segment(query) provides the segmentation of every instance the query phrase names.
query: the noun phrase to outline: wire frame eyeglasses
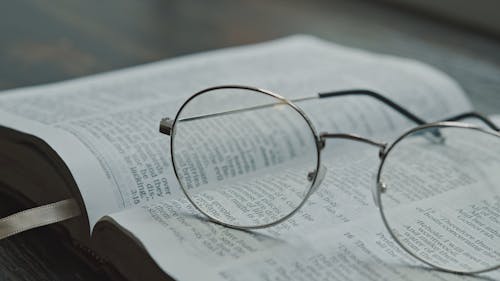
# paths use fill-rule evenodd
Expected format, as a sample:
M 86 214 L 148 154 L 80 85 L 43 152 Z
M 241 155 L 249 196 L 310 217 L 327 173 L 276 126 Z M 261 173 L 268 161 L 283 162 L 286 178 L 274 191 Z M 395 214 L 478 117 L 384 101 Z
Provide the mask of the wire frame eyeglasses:
M 377 93 L 367 90 L 350 90 L 321 93 L 316 96 L 290 100 L 269 91 L 247 86 L 230 85 L 209 88 L 194 94 L 182 105 L 174 119 L 165 118 L 160 121 L 160 132 L 170 136 L 171 156 L 175 174 L 185 195 L 196 208 L 211 220 L 225 226 L 238 229 L 254 229 L 274 226 L 293 216 L 321 184 L 327 171 L 321 160 L 327 139 L 346 139 L 365 143 L 379 148 L 380 162 L 376 179 L 371 190 L 375 204 L 379 209 L 386 228 L 397 243 L 412 256 L 425 263 L 445 271 L 461 273 L 477 273 L 500 268 L 500 129 L 488 118 L 476 112 L 463 113 L 438 122 L 428 123 L 400 105 Z M 352 134 L 331 132 L 317 133 L 310 119 L 296 103 L 316 99 L 323 99 L 349 95 L 370 96 L 418 125 L 389 144 Z M 489 128 L 456 122 L 466 118 L 476 118 Z

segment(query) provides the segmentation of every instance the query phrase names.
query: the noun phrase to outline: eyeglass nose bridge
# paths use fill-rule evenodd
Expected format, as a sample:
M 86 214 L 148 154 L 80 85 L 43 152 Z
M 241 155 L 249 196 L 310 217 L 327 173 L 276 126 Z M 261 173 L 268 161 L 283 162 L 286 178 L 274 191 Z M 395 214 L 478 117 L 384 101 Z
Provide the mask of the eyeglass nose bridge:
M 382 159 L 385 155 L 388 144 L 384 142 L 380 142 L 360 136 L 355 134 L 333 133 L 330 133 L 322 132 L 324 133 L 320 133 L 320 147 L 322 150 L 325 146 L 325 139 L 330 138 L 346 139 L 365 143 L 375 146 L 379 147 L 379 158 Z
M 387 150 L 388 143 L 380 142 L 370 139 L 357 135 L 353 134 L 333 133 L 326 133 L 324 132 L 320 134 L 320 147 L 322 150 L 325 146 L 325 139 L 330 138 L 335 138 L 351 140 L 361 142 L 375 146 L 379 147 L 379 158 L 382 159 L 385 157 Z M 376 206 L 377 207 L 381 206 L 380 205 L 378 193 L 381 192 L 385 192 L 387 186 L 382 182 L 376 182 L 378 183 L 371 188 L 372 197 Z

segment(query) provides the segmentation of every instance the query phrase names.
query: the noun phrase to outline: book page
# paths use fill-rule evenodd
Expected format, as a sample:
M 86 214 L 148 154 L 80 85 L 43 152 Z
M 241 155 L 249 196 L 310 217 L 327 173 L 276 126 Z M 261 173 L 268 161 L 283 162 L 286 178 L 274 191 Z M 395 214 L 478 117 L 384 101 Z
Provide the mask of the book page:
M 307 36 L 292 37 L 247 47 L 234 48 L 195 55 L 51 85 L 7 91 L 0 98 L 0 125 L 37 136 L 57 151 L 72 173 L 82 194 L 92 227 L 104 215 L 165 198 L 173 198 L 181 195 L 170 161 L 168 138 L 157 133 L 160 118 L 174 115 L 181 103 L 192 94 L 207 87 L 223 84 L 240 84 L 261 87 L 274 91 L 288 98 L 311 96 L 319 92 L 356 88 L 368 88 L 391 98 L 428 120 L 434 120 L 471 109 L 470 105 L 461 89 L 445 75 L 420 63 L 403 59 L 374 54 L 339 46 Z M 325 102 L 322 110 L 307 104 L 302 105 L 320 130 L 348 131 L 372 136 L 392 134 L 412 124 L 370 98 L 347 97 Z
M 242 231 L 221 226 L 209 221 L 199 213 L 184 199 L 172 200 L 114 214 L 109 217 L 134 235 L 162 269 L 176 280 L 194 280 L 202 278 L 206 280 L 384 280 L 482 280 L 498 280 L 500 275 L 498 271 L 478 276 L 463 276 L 436 271 L 412 257 L 399 247 L 387 231 L 370 195 L 370 185 L 374 184 L 374 179 L 363 172 L 366 167 L 364 161 L 356 161 L 336 170 L 338 175 L 330 174 L 324 183 L 299 212 L 289 219 L 273 227 L 260 230 Z M 464 200 L 469 194 L 458 191 L 440 197 L 432 197 L 428 203 L 433 206 L 460 199 Z M 435 231 L 448 230 L 451 241 L 467 250 L 467 245 L 462 245 L 449 228 L 432 226 Z M 463 224 L 460 229 L 476 239 L 480 239 L 480 233 Z M 412 237 L 417 244 L 419 239 L 432 238 L 431 234 L 423 230 L 419 238 Z M 478 204 L 491 196 L 485 192 L 484 196 L 476 195 Z M 469 263 L 470 256 L 455 255 Z M 494 206 L 500 202 L 497 194 L 497 201 L 488 205 Z M 470 240 L 480 246 L 482 240 Z M 399 211 L 407 212 L 411 206 Z M 410 217 L 416 221 L 422 217 Z M 341 179 L 335 181 L 335 175 Z
M 177 280 L 312 280 L 499 280 L 499 270 L 486 274 L 466 276 L 446 273 L 434 270 L 411 256 L 400 247 L 387 230 L 371 197 L 370 190 L 375 183 L 373 175 L 379 162 L 374 151 L 353 148 L 334 152 L 337 157 L 327 158 L 325 165 L 330 168 L 323 183 L 294 216 L 279 224 L 265 229 L 243 231 L 221 226 L 210 221 L 202 215 L 185 199 L 170 200 L 114 214 L 108 218 L 123 227 L 135 237 L 165 272 Z M 452 154 L 448 158 L 436 157 L 437 149 L 442 149 L 442 144 L 432 142 L 424 134 L 410 141 L 423 143 L 426 153 L 402 154 L 393 162 L 404 169 L 396 170 L 390 175 L 398 178 L 408 186 L 405 190 L 393 185 L 388 188 L 396 189 L 388 202 L 403 202 L 409 198 L 418 198 L 404 204 L 385 204 L 385 214 L 397 214 L 397 219 L 390 222 L 403 225 L 405 231 L 398 234 L 402 239 L 412 242 L 406 245 L 421 257 L 428 253 L 428 260 L 441 263 L 460 262 L 464 269 L 473 270 L 477 264 L 486 267 L 499 266 L 500 254 L 496 245 L 500 244 L 498 213 L 500 209 L 499 176 L 496 172 L 500 164 L 498 160 L 492 161 L 491 153 L 497 156 L 498 149 L 492 152 L 484 148 L 494 148 L 489 141 L 500 144 L 499 137 L 478 139 L 475 147 Z M 457 136 L 455 130 L 441 131 L 452 151 L 464 142 L 464 135 Z M 260 177 L 248 180 L 246 192 L 253 193 L 251 186 L 273 180 Z M 420 161 L 426 165 L 405 171 L 411 162 Z M 293 182 L 296 178 L 291 171 L 283 181 Z M 471 156 L 478 161 L 459 162 Z M 212 197 L 217 196 L 213 190 L 208 190 Z M 228 187 L 225 194 L 234 192 Z M 427 186 L 432 186 L 432 193 L 428 191 Z

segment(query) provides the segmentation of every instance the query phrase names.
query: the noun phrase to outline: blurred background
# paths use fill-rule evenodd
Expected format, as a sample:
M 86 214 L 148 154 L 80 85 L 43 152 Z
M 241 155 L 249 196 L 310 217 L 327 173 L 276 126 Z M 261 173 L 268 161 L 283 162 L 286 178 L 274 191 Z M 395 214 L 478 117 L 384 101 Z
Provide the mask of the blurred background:
M 216 0 L 208 1 L 128 0 L 88 1 L 38 0 L 0 1 L 0 90 L 53 82 L 98 73 L 182 55 L 224 47 L 258 42 L 298 33 L 312 34 L 343 45 L 412 58 L 429 63 L 452 76 L 468 93 L 477 110 L 487 113 L 500 113 L 500 1 L 494 0 L 387 0 L 383 1 L 341 0 Z M 0 242 L 0 280 L 109 280 L 107 276 L 75 254 L 69 243 L 57 237 L 47 228 L 27 232 Z M 0 215 L 5 212 L 8 205 L 0 203 Z
M 149 62 L 185 54 L 213 49 L 262 41 L 297 33 L 312 34 L 344 45 L 413 58 L 430 63 L 453 76 L 472 95 L 482 111 L 493 113 L 500 107 L 500 97 L 494 92 L 499 92 L 500 36 L 500 18 L 497 13 L 500 8 L 500 2 L 496 0 L 478 0 L 474 1 L 458 0 L 388 0 L 384 1 L 336 0 L 277 0 L 273 1 L 257 0 L 168 1 L 164 0 L 112 0 L 106 1 L 19 0 L 0 2 L 0 90 L 57 81 Z

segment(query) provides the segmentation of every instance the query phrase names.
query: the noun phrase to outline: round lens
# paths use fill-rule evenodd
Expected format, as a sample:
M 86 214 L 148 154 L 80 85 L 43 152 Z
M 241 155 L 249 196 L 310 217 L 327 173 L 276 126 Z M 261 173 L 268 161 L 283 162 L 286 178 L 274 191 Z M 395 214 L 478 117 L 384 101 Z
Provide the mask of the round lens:
M 298 209 L 308 195 L 316 178 L 319 158 L 316 136 L 310 123 L 299 110 L 280 97 L 260 90 L 235 87 L 225 87 L 212 89 L 197 94 L 185 103 L 176 117 L 171 140 L 173 161 L 176 174 L 185 193 L 198 210 L 217 222 L 230 226 L 242 228 L 261 227 L 281 221 Z
M 448 271 L 469 273 L 485 271 L 500 266 L 500 138 L 498 134 L 460 125 L 429 127 L 412 131 L 399 140 L 389 149 L 379 173 L 379 195 L 381 211 L 386 224 L 394 237 L 410 254 L 431 265 Z

